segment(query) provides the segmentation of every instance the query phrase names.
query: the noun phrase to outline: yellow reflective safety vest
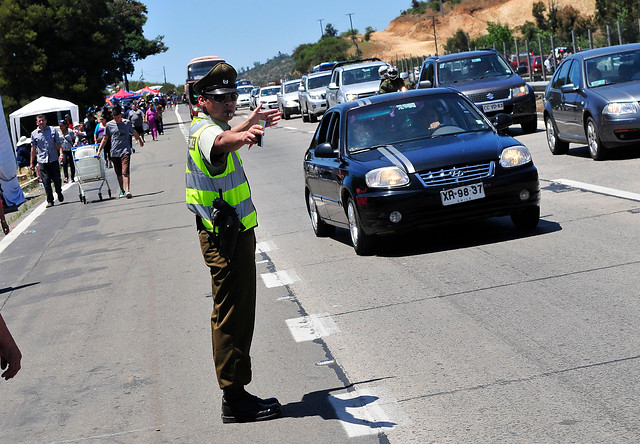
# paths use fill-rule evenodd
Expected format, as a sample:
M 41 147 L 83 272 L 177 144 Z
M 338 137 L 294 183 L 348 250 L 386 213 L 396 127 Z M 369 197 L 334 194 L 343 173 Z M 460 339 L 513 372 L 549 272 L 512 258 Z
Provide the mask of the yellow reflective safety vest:
M 257 226 L 257 214 L 251 199 L 250 190 L 238 151 L 231 152 L 227 155 L 225 171 L 218 175 L 212 176 L 206 166 L 199 150 L 199 139 L 202 132 L 207 128 L 215 125 L 219 126 L 211 119 L 198 116 L 193 119 L 190 128 L 186 169 L 186 198 L 187 208 L 201 218 L 203 225 L 209 230 L 214 231 L 212 211 L 213 199 L 220 197 L 235 209 L 239 218 L 246 230 Z M 222 196 L 220 196 L 219 190 L 222 190 Z

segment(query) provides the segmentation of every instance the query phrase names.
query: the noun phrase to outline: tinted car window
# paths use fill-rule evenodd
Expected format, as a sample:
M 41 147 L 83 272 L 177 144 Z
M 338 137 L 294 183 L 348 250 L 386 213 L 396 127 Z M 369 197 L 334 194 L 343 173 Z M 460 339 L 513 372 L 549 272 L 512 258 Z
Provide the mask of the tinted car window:
M 571 61 L 566 62 L 562 63 L 558 71 L 552 80 L 552 89 L 559 89 L 562 85 L 566 84 L 567 75 L 570 67 Z
M 355 69 L 343 70 L 343 84 L 347 85 L 368 82 L 373 81 L 380 80 L 380 75 L 379 77 L 378 70 L 380 65 L 373 66 L 369 66 Z
M 569 71 L 567 84 L 572 84 L 576 86 L 580 86 L 580 64 L 578 60 L 574 60 L 571 66 Z
M 292 83 L 286 84 L 284 86 L 284 93 L 286 93 L 297 92 L 300 84 L 299 82 L 294 82 L 296 83 Z
M 331 77 L 331 73 L 327 73 L 327 74 L 322 76 L 314 77 L 308 79 L 308 89 L 313 89 L 322 87 L 328 85 Z
M 354 152 L 376 146 L 392 144 L 401 151 L 405 149 L 400 145 L 394 145 L 404 141 L 477 131 L 489 131 L 491 127 L 479 112 L 463 98 L 456 94 L 441 94 L 397 101 L 380 103 L 363 108 L 355 108 L 349 111 L 347 118 L 347 138 L 346 143 L 348 152 Z
M 442 62 L 438 63 L 439 84 L 444 85 L 449 84 L 464 80 L 464 81 L 508 75 L 513 73 L 511 67 L 498 54 L 488 54 L 484 55 L 477 55 L 472 57 Z
M 596 87 L 605 85 L 625 82 L 640 79 L 640 51 L 635 50 L 617 53 L 589 59 L 585 60 L 586 78 L 587 87 Z

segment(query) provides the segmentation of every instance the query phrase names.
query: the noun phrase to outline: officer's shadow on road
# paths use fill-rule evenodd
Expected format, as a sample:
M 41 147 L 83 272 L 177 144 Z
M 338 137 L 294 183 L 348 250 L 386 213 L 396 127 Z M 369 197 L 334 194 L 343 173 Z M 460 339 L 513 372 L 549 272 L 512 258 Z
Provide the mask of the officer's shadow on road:
M 369 395 L 362 395 L 355 397 L 347 396 L 343 398 L 332 393 L 337 392 L 343 392 L 354 385 L 353 384 L 346 387 L 340 387 L 312 392 L 304 395 L 301 401 L 288 403 L 282 406 L 282 417 L 300 418 L 305 417 L 318 416 L 326 420 L 336 419 L 354 425 L 363 426 L 376 429 L 389 428 L 394 428 L 397 424 L 389 421 L 372 421 L 354 416 L 352 412 L 364 407 L 368 406 L 379 399 L 377 396 Z

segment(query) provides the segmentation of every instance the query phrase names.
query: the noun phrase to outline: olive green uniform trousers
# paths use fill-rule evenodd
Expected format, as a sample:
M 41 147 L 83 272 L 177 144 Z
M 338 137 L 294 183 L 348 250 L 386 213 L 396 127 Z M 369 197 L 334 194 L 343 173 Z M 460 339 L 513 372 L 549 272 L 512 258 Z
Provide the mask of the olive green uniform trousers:
M 218 382 L 221 389 L 247 385 L 251 380 L 251 371 L 250 348 L 254 329 L 256 304 L 256 274 L 255 251 L 256 244 L 254 228 L 239 233 L 233 257 L 230 261 L 220 256 L 216 235 L 199 226 L 199 238 L 204 261 L 210 270 L 212 282 L 213 309 L 211 317 L 213 356 Z

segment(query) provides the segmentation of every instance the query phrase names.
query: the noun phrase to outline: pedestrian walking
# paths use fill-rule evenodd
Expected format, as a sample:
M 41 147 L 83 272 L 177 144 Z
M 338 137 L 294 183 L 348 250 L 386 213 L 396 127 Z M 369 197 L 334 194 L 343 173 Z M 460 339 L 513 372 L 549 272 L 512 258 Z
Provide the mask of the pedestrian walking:
M 224 423 L 266 420 L 281 416 L 281 406 L 276 398 L 262 399 L 248 393 L 245 388 L 252 380 L 250 352 L 255 320 L 256 302 L 255 228 L 257 224 L 257 215 L 251 199 L 251 193 L 238 150 L 245 145 L 256 144 L 264 132 L 258 120 L 264 120 L 266 126 L 275 125 L 282 114 L 276 110 L 262 111 L 259 105 L 244 122 L 232 127 L 228 124 L 235 112 L 238 93 L 235 69 L 226 63 L 219 63 L 194 85 L 194 90 L 198 95 L 198 103 L 201 110 L 192 121 L 188 146 L 186 181 L 186 205 L 196 216 L 196 225 L 204 261 L 210 270 L 212 285 L 213 307 L 211 318 L 213 357 L 219 387 L 223 390 L 222 403 L 222 419 Z
M 131 198 L 130 185 L 130 161 L 132 150 L 130 134 L 132 133 L 142 148 L 144 142 L 132 125 L 130 121 L 122 118 L 122 108 L 117 104 L 112 111 L 113 120 L 106 123 L 104 135 L 97 152 L 99 157 L 101 151 L 109 141 L 111 144 L 111 160 L 120 188 L 120 192 L 119 197 Z
M 52 130 L 47 124 L 46 116 L 41 114 L 36 117 L 37 129 L 31 133 L 31 169 L 35 171 L 36 161 L 45 191 L 47 200 L 47 208 L 52 207 L 54 203 L 52 184 L 53 183 L 59 202 L 63 202 L 64 198 L 62 192 L 62 184 L 60 172 L 60 162 L 63 158 L 61 140 L 57 131 Z
M 77 139 L 74 130 L 68 128 L 66 120 L 59 120 L 60 136 L 62 146 L 63 158 L 63 164 L 64 182 L 69 183 L 69 169 L 71 173 L 71 182 L 75 182 L 75 168 L 72 148 L 77 145 Z
M 157 123 L 158 125 L 157 117 L 157 113 L 156 106 L 152 103 L 146 113 L 147 121 L 152 135 L 152 139 L 156 142 L 158 135 L 158 130 Z
M 144 134 L 143 125 L 145 121 L 144 112 L 140 109 L 136 103 L 132 103 L 130 112 L 129 113 L 129 119 L 132 123 L 133 127 L 138 133 L 144 142 Z

